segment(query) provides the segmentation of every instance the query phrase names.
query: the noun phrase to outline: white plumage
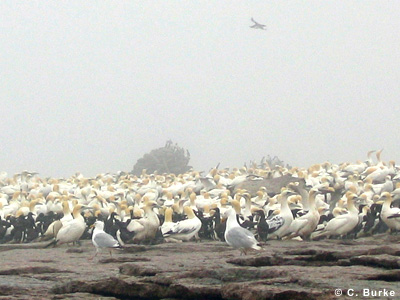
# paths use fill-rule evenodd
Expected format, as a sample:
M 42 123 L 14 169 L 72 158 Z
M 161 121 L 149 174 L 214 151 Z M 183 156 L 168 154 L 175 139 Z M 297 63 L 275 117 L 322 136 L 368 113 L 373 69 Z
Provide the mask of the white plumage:
M 171 239 L 179 241 L 188 241 L 196 235 L 200 229 L 202 224 L 199 218 L 194 214 L 193 209 L 188 206 L 184 206 L 184 211 L 188 218 L 188 219 L 177 222 L 169 225 L 165 225 L 162 229 L 163 237 L 170 241 Z
M 250 231 L 246 229 L 241 227 L 237 221 L 235 209 L 228 209 L 225 214 L 228 216 L 226 229 L 224 237 L 228 245 L 240 250 L 242 254 L 246 254 L 248 250 L 252 249 L 257 250 L 263 249 L 259 246 L 257 241 L 254 236 Z
M 316 234 L 315 238 L 322 236 L 341 236 L 347 234 L 357 226 L 359 219 L 358 215 L 358 211 L 355 207 L 353 202 L 356 198 L 356 195 L 352 193 L 347 194 L 347 199 L 348 213 L 340 215 L 332 219 L 328 222 L 326 226 L 320 233 Z
M 95 227 L 93 231 L 92 238 L 92 242 L 96 249 L 96 253 L 95 254 L 91 259 L 93 259 L 99 253 L 101 249 L 105 248 L 110 250 L 110 255 L 112 255 L 111 253 L 111 249 L 115 248 L 119 248 L 120 246 L 117 240 L 116 240 L 109 234 L 105 232 L 104 231 L 104 223 L 101 221 L 96 221 L 94 225 Z
M 400 208 L 396 207 L 390 207 L 392 202 L 392 197 L 390 193 L 385 191 L 382 195 L 381 199 L 384 200 L 384 205 L 383 203 L 382 208 L 381 215 L 382 219 L 390 229 L 395 230 L 400 230 Z

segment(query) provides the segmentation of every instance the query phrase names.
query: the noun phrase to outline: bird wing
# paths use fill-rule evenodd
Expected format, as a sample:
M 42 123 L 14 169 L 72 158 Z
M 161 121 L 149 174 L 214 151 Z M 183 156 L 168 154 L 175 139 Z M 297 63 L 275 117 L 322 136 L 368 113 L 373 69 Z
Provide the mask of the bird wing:
M 262 24 L 259 23 L 254 20 L 254 18 L 251 18 L 251 21 L 255 23 L 254 25 L 250 26 L 250 28 L 254 28 L 265 29 L 266 25 Z
M 388 219 L 391 219 L 400 217 L 400 208 L 394 207 L 393 206 L 390 210 L 388 215 L 387 216 Z
M 240 227 L 234 227 L 227 232 L 225 237 L 227 242 L 227 243 L 236 248 L 243 248 L 245 249 L 252 248 L 257 245 L 257 240 L 255 239 L 253 234 L 248 230 L 244 228 Z
M 327 224 L 324 230 L 325 231 L 336 231 L 348 223 L 349 219 L 347 214 L 343 215 L 340 215 L 330 220 Z
M 170 231 L 175 225 L 175 223 L 171 222 L 164 222 L 160 228 L 161 232 L 163 235 Z
M 301 219 L 302 218 L 297 218 L 293 220 L 290 227 L 291 231 L 296 232 L 296 233 L 305 226 L 309 223 L 309 220 L 305 218 Z
M 95 246 L 102 248 L 110 248 L 119 247 L 119 244 L 117 240 L 116 240 L 110 235 L 104 232 L 99 232 L 101 233 L 97 233 L 93 238 L 93 242 L 95 243 Z
M 83 233 L 85 229 L 85 224 L 81 224 L 78 220 L 75 219 L 71 221 L 61 227 L 57 234 L 56 239 L 60 243 L 66 243 L 78 240 L 81 236 Z
M 63 225 L 58 232 L 57 236 L 61 234 L 62 235 L 66 235 L 66 236 L 71 234 L 71 233 L 75 231 L 76 227 L 76 220 L 74 219 L 69 221 L 64 224 Z
M 136 232 L 143 231 L 145 228 L 145 226 L 136 220 L 133 220 L 128 224 L 127 229 L 129 232 Z
M 266 221 L 269 227 L 269 231 L 267 232 L 271 233 L 277 230 L 284 225 L 285 221 L 283 217 L 279 215 L 277 215 L 270 218 L 266 219 Z
M 192 232 L 198 229 L 200 224 L 201 227 L 201 223 L 191 221 L 194 219 L 188 219 L 186 220 L 180 221 L 176 223 L 175 224 L 175 225 L 170 228 L 170 230 L 164 233 L 164 236 L 167 236 L 173 234 L 187 234 Z
M 400 218 L 400 213 L 396 213 L 398 214 L 393 214 L 387 217 L 388 219 L 399 218 Z
M 300 210 L 296 212 L 296 218 L 298 218 L 303 216 L 307 214 L 309 212 L 304 210 Z

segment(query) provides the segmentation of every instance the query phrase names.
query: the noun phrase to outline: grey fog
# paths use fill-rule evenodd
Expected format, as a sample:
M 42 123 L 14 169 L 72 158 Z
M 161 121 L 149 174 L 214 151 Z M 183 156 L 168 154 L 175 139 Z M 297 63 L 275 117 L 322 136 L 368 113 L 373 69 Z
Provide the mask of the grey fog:
M 191 152 L 191 164 L 195 170 L 207 170 L 219 163 L 221 167 L 240 167 L 246 162 L 274 154 L 292 166 L 306 167 L 327 161 L 334 163 L 353 162 L 367 159 L 367 151 L 383 149 L 382 159 L 399 161 L 400 73 L 400 6 L 398 1 L 183 1 L 0 1 L 1 84 L 0 129 L 0 170 L 12 175 L 23 170 L 36 171 L 42 176 L 66 177 L 78 172 L 90 177 L 105 172 L 130 171 L 137 160 L 152 149 L 162 147 L 168 139 Z M 253 20 L 265 26 L 264 30 L 255 30 Z

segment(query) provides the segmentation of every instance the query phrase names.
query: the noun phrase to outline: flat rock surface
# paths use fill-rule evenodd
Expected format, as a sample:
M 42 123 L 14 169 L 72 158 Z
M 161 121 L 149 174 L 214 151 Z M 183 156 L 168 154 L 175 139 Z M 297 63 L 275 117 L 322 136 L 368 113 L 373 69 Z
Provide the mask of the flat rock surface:
M 93 260 L 88 260 L 94 253 L 94 248 L 90 241 L 83 241 L 79 251 L 67 250 L 74 247 L 62 246 L 55 248 L 24 248 L 0 247 L 1 262 L 0 269 L 0 299 L 208 299 L 363 299 L 362 290 L 367 288 L 374 291 L 395 291 L 395 297 L 379 297 L 374 299 L 400 299 L 400 236 L 386 234 L 352 240 L 325 240 L 308 242 L 300 241 L 268 241 L 263 250 L 244 256 L 224 243 L 212 241 L 193 242 L 170 244 L 166 243 L 157 245 L 134 248 L 114 251 L 111 258 L 107 250 Z M 339 298 L 335 295 L 335 289 L 342 289 L 343 295 Z M 358 297 L 346 296 L 346 291 L 353 291 Z

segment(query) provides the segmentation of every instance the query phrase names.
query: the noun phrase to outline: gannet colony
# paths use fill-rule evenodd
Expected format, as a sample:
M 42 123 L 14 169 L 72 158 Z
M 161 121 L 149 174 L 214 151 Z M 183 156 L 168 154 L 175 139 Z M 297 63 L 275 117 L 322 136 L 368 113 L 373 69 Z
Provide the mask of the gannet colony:
M 96 252 L 132 244 L 176 243 L 192 240 L 220 240 L 237 249 L 243 254 L 261 249 L 268 239 L 279 239 L 283 243 L 288 239 L 306 240 L 310 241 L 327 238 L 355 239 L 359 237 L 385 233 L 390 234 L 400 230 L 400 167 L 393 161 L 386 162 L 381 159 L 381 151 L 368 151 L 366 160 L 353 163 L 334 164 L 327 162 L 313 165 L 308 168 L 287 168 L 265 164 L 231 169 L 212 168 L 207 174 L 191 171 L 179 175 L 171 174 L 147 174 L 145 170 L 138 176 L 124 172 L 100 174 L 90 179 L 78 173 L 68 178 L 41 178 L 38 173 L 25 171 L 10 177 L 4 172 L 0 174 L 0 244 L 46 242 L 47 246 L 72 245 L 82 239 L 92 239 Z

